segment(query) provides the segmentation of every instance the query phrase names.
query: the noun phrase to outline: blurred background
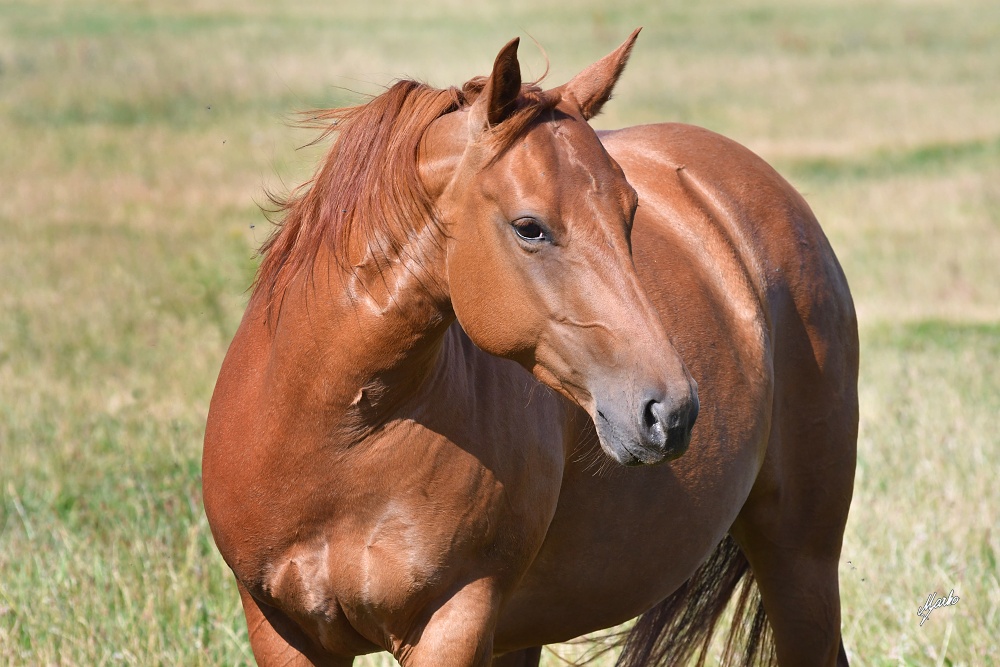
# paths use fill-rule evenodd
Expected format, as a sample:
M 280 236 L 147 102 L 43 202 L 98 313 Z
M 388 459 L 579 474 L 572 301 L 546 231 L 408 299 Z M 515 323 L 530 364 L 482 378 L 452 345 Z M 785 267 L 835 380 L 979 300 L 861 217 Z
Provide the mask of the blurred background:
M 402 76 L 445 87 L 488 72 L 499 47 L 519 35 L 525 79 L 541 77 L 547 66 L 535 38 L 552 60 L 547 84 L 554 87 L 615 47 L 637 26 L 645 26 L 615 96 L 594 124 L 602 129 L 665 120 L 703 125 L 743 143 L 776 166 L 810 201 L 844 266 L 860 312 L 862 347 L 862 423 L 856 491 L 841 567 L 845 641 L 853 665 L 998 665 L 1000 512 L 998 416 L 1000 412 L 1000 4 L 989 0 L 876 2 L 856 0 L 654 2 L 577 0 L 573 2 L 312 2 L 3 0 L 0 17 L 0 664 L 252 664 L 235 586 L 211 539 L 200 498 L 200 451 L 207 405 L 223 355 L 242 314 L 256 264 L 254 253 L 271 228 L 258 208 L 266 188 L 283 192 L 309 178 L 324 146 L 298 150 L 314 137 L 288 125 L 294 111 L 356 103 Z M 961 602 L 935 612 L 921 628 L 916 610 L 930 594 L 953 590 Z M 551 666 L 576 649 L 557 646 L 543 658 Z M 394 664 L 376 656 L 356 664 Z

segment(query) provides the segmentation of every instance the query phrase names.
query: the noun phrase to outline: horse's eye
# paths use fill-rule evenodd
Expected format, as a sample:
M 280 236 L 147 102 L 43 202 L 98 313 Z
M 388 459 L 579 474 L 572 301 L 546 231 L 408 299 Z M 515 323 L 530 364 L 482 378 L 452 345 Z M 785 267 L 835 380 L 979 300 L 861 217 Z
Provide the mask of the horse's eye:
M 513 221 L 512 225 L 517 235 L 522 239 L 528 241 L 543 241 L 547 239 L 546 232 L 538 222 L 528 218 Z

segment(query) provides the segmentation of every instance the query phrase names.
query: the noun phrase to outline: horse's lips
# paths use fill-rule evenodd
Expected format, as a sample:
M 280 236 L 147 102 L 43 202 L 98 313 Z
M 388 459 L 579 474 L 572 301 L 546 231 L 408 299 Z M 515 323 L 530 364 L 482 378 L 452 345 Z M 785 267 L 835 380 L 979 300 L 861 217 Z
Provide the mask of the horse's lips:
M 612 423 L 603 412 L 597 410 L 598 419 L 606 424 L 607 432 L 598 425 L 598 420 L 594 420 L 597 433 L 602 450 L 617 463 L 626 467 L 633 467 L 649 465 L 654 465 L 678 458 L 686 451 L 687 447 L 679 448 L 668 448 L 664 450 L 659 450 L 642 447 L 638 442 L 634 442 L 628 438 L 620 437 Z
M 662 450 L 656 450 L 644 448 L 638 448 L 641 453 L 637 453 L 632 449 L 623 445 L 623 448 L 638 462 L 630 464 L 627 463 L 623 465 L 654 465 L 674 460 L 683 455 L 687 450 L 687 446 L 681 447 L 673 447 Z

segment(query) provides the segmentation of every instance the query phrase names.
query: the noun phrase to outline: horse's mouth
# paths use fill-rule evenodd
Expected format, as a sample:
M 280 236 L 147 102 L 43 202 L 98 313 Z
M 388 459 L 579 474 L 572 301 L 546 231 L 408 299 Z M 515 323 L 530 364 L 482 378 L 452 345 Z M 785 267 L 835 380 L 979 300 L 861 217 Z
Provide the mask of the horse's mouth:
M 685 442 L 680 446 L 659 450 L 641 446 L 635 442 L 630 446 L 620 443 L 618 447 L 603 446 L 604 451 L 619 464 L 628 467 L 656 465 L 677 459 L 687 451 L 689 442 Z
M 595 424 L 602 450 L 618 464 L 628 467 L 655 465 L 679 458 L 687 451 L 690 443 L 690 427 L 684 431 L 668 435 L 660 446 L 649 446 L 644 444 L 636 437 L 628 437 L 621 433 L 602 411 L 597 411 L 597 417 Z

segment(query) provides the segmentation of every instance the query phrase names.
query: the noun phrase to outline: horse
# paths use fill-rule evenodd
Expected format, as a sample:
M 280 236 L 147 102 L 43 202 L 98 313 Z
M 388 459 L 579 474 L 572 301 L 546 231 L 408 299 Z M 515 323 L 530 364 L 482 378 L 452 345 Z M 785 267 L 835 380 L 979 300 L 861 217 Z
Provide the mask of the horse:
M 261 260 L 246 311 L 222 365 L 208 415 L 203 454 L 203 500 L 215 543 L 236 578 L 254 656 L 260 665 L 351 665 L 355 656 L 388 650 L 402 666 L 538 666 L 542 647 L 638 619 L 619 639 L 621 666 L 673 664 L 707 653 L 719 626 L 725 625 L 724 660 L 789 665 L 847 665 L 841 629 L 838 565 L 856 465 L 858 344 L 856 314 L 844 273 L 808 204 L 782 177 L 749 150 L 708 130 L 673 122 L 597 132 L 588 123 L 610 98 L 638 35 L 637 29 L 619 48 L 555 89 L 521 81 L 516 38 L 499 51 L 490 74 L 446 90 L 403 79 L 359 106 L 315 112 L 310 121 L 334 140 L 312 179 L 286 196 Z

